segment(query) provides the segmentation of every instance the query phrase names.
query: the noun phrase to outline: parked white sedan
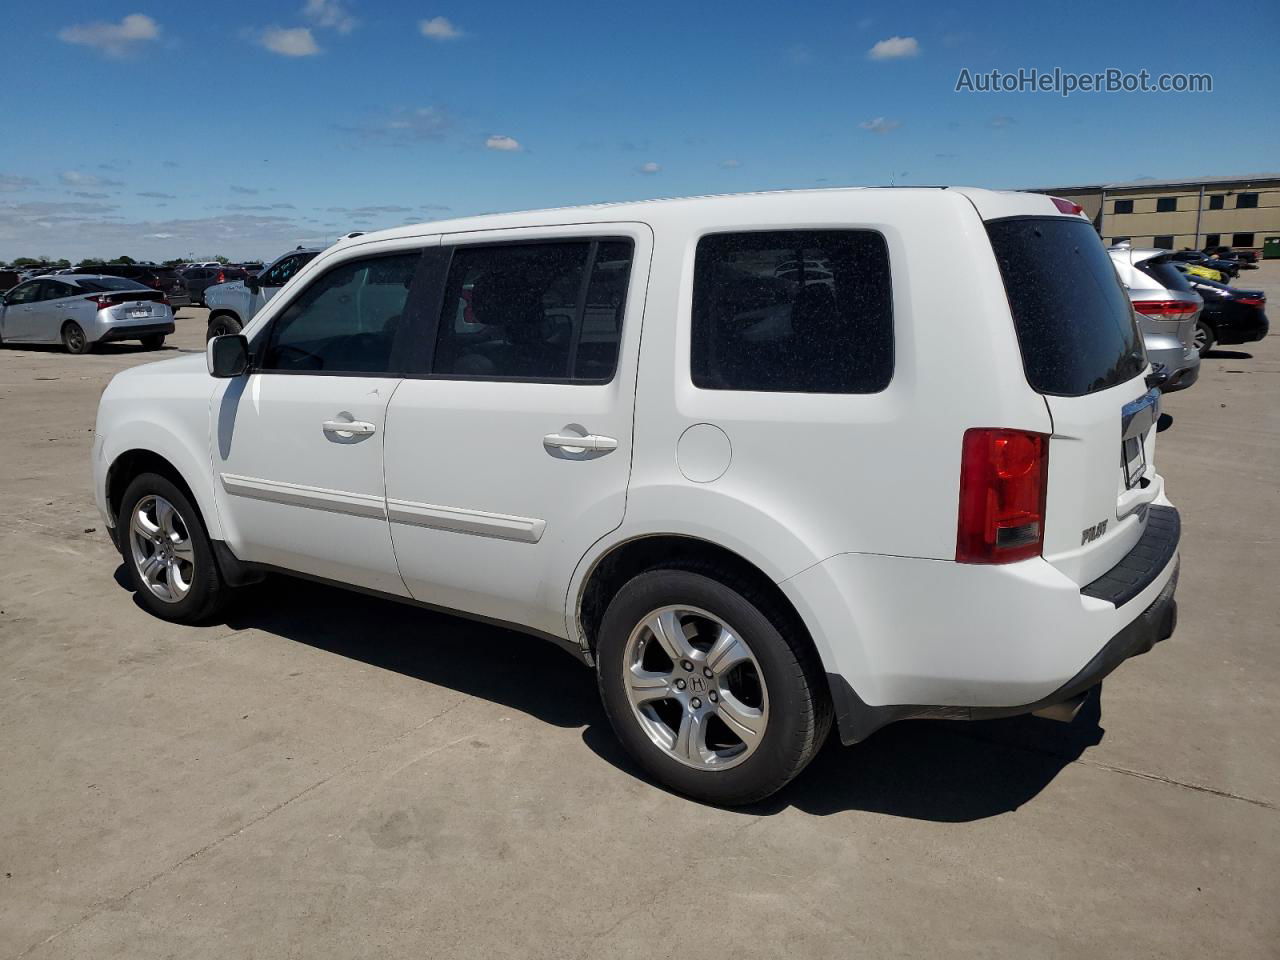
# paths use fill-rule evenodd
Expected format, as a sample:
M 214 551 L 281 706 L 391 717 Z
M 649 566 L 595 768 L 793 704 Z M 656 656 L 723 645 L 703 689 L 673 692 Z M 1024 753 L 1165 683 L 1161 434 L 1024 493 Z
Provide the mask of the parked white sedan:
M 19 343 L 61 343 L 72 354 L 86 353 L 99 343 L 136 339 L 147 349 L 158 349 L 175 329 L 173 313 L 163 293 L 128 279 L 110 276 L 76 274 L 39 277 L 19 284 L 0 296 L 0 342 Z

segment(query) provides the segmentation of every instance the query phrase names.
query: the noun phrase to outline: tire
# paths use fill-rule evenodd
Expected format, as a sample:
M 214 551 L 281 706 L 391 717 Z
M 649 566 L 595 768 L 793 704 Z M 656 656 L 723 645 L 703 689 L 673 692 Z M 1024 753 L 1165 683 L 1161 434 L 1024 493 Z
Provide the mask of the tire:
M 218 314 L 210 320 L 207 330 L 207 340 L 216 336 L 241 333 L 242 327 L 234 317 L 226 314 Z
M 161 348 L 164 344 L 166 338 L 164 334 L 155 334 L 146 336 L 140 339 L 141 346 L 145 350 L 156 350 Z
M 830 731 L 832 713 L 824 676 L 814 650 L 790 620 L 745 586 L 734 587 L 696 571 L 657 568 L 629 580 L 612 599 L 603 618 L 597 642 L 597 678 L 604 707 L 615 732 L 631 756 L 657 781 L 691 798 L 725 806 L 749 804 L 766 798 L 790 782 L 812 759 Z M 680 624 L 686 638 L 687 663 L 668 656 L 657 632 L 644 624 L 655 621 Z M 724 668 L 734 653 L 716 654 L 716 641 L 724 629 L 737 637 L 737 665 Z M 702 733 L 684 738 L 696 747 L 684 750 L 680 733 L 687 726 Z M 751 726 L 763 728 L 758 738 L 737 734 Z M 746 719 L 749 727 L 729 727 L 734 716 Z M 632 689 L 646 703 L 633 702 Z
M 144 473 L 131 480 L 122 499 L 118 519 L 118 539 L 128 576 L 139 602 L 153 615 L 173 622 L 193 624 L 208 620 L 225 605 L 229 591 L 222 578 L 200 515 L 186 494 L 169 479 L 155 473 Z M 162 504 L 167 504 L 177 519 L 165 519 Z M 157 566 L 146 562 L 158 556 Z M 172 545 L 166 548 L 162 541 L 167 538 Z M 154 571 L 149 578 L 144 568 Z
M 1213 349 L 1216 343 L 1216 335 L 1212 326 L 1202 319 L 1197 321 L 1194 337 L 1194 343 L 1201 358 Z
M 61 332 L 62 343 L 68 353 L 78 355 L 88 353 L 92 347 L 82 327 L 74 321 L 67 321 L 63 326 Z

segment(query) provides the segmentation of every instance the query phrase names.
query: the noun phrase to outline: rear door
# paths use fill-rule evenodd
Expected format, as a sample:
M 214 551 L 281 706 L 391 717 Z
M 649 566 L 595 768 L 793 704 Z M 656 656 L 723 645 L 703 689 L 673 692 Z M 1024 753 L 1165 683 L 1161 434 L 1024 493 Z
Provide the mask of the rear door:
M 1078 217 L 1007 217 L 986 224 L 1007 293 L 1028 382 L 1046 401 L 1052 420 L 1043 556 L 1081 586 L 1104 574 L 1134 547 L 1146 526 L 1146 506 L 1160 494 L 1163 482 L 1153 467 L 1159 393 L 1145 387 L 1146 357 L 1130 304 L 1101 241 L 1089 223 Z
M 399 387 L 388 410 L 385 472 L 388 510 L 400 572 L 413 596 L 421 601 L 563 635 L 565 591 L 573 569 L 592 544 L 622 522 L 631 463 L 633 401 L 641 321 L 652 243 L 647 225 L 622 223 L 460 234 L 444 236 L 437 267 L 442 289 L 417 368 Z

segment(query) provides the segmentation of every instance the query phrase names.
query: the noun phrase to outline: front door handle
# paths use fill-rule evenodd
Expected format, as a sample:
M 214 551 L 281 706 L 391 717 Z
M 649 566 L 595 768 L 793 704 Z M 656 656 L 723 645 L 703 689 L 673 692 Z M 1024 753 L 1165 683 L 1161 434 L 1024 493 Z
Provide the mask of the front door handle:
M 543 445 L 561 449 L 568 453 L 576 453 L 593 452 L 606 453 L 615 450 L 619 444 L 615 438 L 596 435 L 577 436 L 573 435 L 550 434 L 543 437 Z
M 327 420 L 322 425 L 324 432 L 330 434 L 335 434 L 344 438 L 349 438 L 357 436 L 367 436 L 375 433 L 376 428 L 373 423 L 362 421 L 340 420 Z

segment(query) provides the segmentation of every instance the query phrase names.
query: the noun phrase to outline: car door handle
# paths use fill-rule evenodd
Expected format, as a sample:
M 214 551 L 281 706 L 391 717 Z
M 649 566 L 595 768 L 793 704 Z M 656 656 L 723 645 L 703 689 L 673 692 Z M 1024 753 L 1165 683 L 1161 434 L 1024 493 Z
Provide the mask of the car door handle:
M 578 436 L 572 435 L 550 434 L 543 437 L 544 445 L 565 450 L 570 453 L 591 452 L 607 453 L 616 449 L 618 445 L 617 439 L 605 436 L 593 435 Z
M 371 435 L 375 433 L 377 427 L 372 423 L 363 421 L 329 420 L 322 424 L 324 432 L 346 437 Z

